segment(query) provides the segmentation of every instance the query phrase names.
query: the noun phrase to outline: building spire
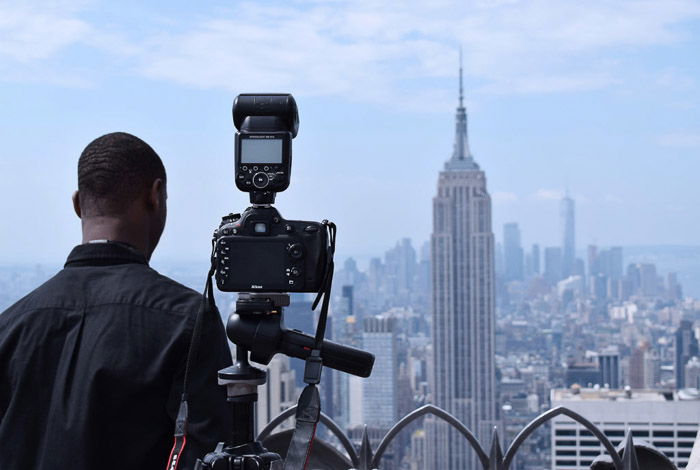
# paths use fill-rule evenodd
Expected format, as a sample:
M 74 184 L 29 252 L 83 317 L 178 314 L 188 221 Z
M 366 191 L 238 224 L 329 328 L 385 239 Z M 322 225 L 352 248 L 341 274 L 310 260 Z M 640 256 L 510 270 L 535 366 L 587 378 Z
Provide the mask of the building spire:
M 445 165 L 445 170 L 478 170 L 479 168 L 472 156 L 469 148 L 467 126 L 467 114 L 464 105 L 463 80 L 463 66 L 462 49 L 460 46 L 459 61 L 459 101 L 456 114 L 456 128 L 454 146 L 452 157 Z
M 463 109 L 463 63 L 462 52 L 462 48 L 460 45 L 459 58 L 460 62 L 459 71 L 459 107 Z

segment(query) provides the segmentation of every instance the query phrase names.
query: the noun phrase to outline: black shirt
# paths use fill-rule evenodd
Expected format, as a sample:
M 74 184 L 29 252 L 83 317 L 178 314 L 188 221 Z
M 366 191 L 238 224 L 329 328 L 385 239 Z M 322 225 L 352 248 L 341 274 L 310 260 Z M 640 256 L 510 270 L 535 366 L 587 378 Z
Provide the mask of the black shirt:
M 179 404 L 187 352 L 201 295 L 159 274 L 149 267 L 144 257 L 124 244 L 109 242 L 79 245 L 73 249 L 63 269 L 58 274 L 0 315 L 0 470 L 44 470 L 53 469 L 90 470 L 165 470 L 173 440 L 174 421 Z M 189 422 L 186 451 L 177 470 L 192 468 L 196 459 L 213 450 L 217 442 L 225 440 L 232 425 L 224 387 L 217 385 L 217 371 L 231 364 L 231 356 L 220 317 L 209 312 L 205 319 L 200 350 L 191 373 L 189 389 Z

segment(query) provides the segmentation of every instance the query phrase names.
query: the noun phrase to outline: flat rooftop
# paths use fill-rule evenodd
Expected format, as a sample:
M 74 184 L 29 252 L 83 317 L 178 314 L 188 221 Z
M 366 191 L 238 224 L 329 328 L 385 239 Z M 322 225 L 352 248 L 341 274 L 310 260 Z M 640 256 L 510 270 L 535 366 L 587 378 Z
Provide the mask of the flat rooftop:
M 700 392 L 696 389 L 684 389 L 678 392 L 670 390 L 634 389 L 628 390 L 622 389 L 594 388 L 587 388 L 574 386 L 564 389 L 553 389 L 551 392 L 551 402 L 579 401 L 601 401 L 612 402 L 616 401 L 635 402 L 650 402 L 683 401 L 700 400 Z

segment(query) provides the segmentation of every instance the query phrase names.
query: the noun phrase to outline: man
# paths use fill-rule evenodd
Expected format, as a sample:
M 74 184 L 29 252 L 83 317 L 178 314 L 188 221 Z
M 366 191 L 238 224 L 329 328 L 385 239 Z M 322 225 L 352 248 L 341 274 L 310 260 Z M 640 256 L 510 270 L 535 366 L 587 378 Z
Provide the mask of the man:
M 148 144 L 128 133 L 112 133 L 96 139 L 83 150 L 78 163 L 78 190 L 73 196 L 73 206 L 82 223 L 83 243 L 72 250 L 62 271 L 0 315 L 0 470 L 66 469 L 79 470 L 165 470 L 173 440 L 174 422 L 180 402 L 186 359 L 201 295 L 157 273 L 147 265 L 164 229 L 166 217 L 166 173 L 159 157 Z M 216 371 L 231 364 L 230 352 L 219 316 L 208 311 L 204 319 L 200 347 L 190 371 L 188 390 L 189 416 L 186 447 L 177 469 L 191 469 L 196 459 L 213 450 L 218 440 L 225 440 L 232 425 L 224 387 L 218 386 Z

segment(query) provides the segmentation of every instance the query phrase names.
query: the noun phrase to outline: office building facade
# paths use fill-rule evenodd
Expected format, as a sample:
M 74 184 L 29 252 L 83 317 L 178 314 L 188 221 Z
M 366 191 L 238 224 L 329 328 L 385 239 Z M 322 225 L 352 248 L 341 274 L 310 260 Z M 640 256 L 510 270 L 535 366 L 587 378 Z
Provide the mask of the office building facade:
M 496 418 L 494 348 L 495 313 L 494 286 L 494 242 L 491 217 L 491 199 L 486 187 L 486 177 L 470 153 L 467 134 L 467 114 L 463 105 L 460 79 L 460 98 L 456 119 L 456 135 L 453 155 L 439 175 L 437 195 L 433 201 L 432 266 L 433 304 L 431 394 L 433 403 L 457 417 L 484 442 L 488 442 Z M 463 436 L 439 420 L 428 418 L 426 422 L 427 468 L 446 470 L 460 470 L 476 468 L 476 459 Z
M 678 394 L 649 390 L 620 390 L 584 388 L 580 389 L 556 389 L 551 392 L 552 407 L 564 406 L 582 415 L 602 430 L 616 447 L 623 441 L 628 429 L 632 431 L 635 440 L 643 440 L 652 445 L 675 463 L 678 468 L 686 468 L 700 423 L 700 399 L 680 399 Z M 553 419 L 551 428 L 552 454 L 552 469 L 563 470 L 587 470 L 596 457 L 603 453 L 604 449 L 595 436 L 579 424 L 564 416 L 559 416 Z

